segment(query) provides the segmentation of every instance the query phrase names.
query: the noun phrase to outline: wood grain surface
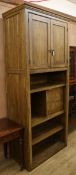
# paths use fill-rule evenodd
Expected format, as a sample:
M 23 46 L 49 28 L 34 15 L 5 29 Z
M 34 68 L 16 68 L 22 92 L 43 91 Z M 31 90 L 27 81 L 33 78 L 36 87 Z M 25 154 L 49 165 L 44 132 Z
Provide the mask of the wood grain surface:
M 3 24 L 2 13 L 14 7 L 14 5 L 8 4 L 1 2 L 0 3 L 0 118 L 7 116 L 6 115 L 6 95 L 5 80 L 5 68 L 4 53 L 4 42 L 3 39 L 4 41 L 3 34 Z

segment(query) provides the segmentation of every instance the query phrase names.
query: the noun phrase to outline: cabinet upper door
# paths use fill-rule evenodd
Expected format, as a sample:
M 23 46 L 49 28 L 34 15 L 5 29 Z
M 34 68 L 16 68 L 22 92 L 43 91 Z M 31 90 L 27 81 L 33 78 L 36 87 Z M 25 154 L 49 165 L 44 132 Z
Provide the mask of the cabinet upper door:
M 55 20 L 51 20 L 51 42 L 52 56 L 51 63 L 52 67 L 63 67 L 67 66 L 68 54 L 68 45 L 67 30 L 67 23 Z
M 37 69 L 48 68 L 50 65 L 50 51 L 49 53 L 50 47 L 50 20 L 48 18 L 33 14 L 29 14 L 29 39 L 30 55 L 30 68 L 33 69 Z

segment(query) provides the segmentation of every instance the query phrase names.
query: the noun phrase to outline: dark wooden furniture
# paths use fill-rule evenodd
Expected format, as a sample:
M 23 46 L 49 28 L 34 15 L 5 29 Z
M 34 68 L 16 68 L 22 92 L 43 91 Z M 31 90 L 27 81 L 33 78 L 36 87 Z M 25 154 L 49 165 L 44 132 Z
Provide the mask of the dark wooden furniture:
M 73 117 L 73 113 L 75 113 L 76 111 L 76 82 L 75 85 L 73 81 L 73 84 L 70 85 L 70 91 L 69 104 L 69 111 L 70 121 L 71 121 Z
M 69 99 L 69 106 L 70 120 L 71 121 L 73 117 L 73 113 L 76 112 L 76 47 L 71 46 L 70 48 L 69 46 L 70 54 L 70 63 L 69 61 L 70 65 L 70 70 L 69 68 L 70 71 L 69 86 L 70 84 L 69 89 L 70 87 L 69 96 L 70 96 Z
M 20 155 L 20 159 L 19 161 L 21 165 L 21 168 L 23 168 L 24 164 L 24 128 L 22 126 L 11 120 L 6 118 L 2 118 L 4 119 L 0 119 L 0 144 L 4 144 L 4 154 L 7 159 L 8 157 L 10 152 L 10 150 L 8 154 L 8 146 L 11 141 L 15 141 L 17 138 L 19 142 L 20 151 L 19 153 Z
M 70 86 L 75 85 L 76 85 L 76 79 L 71 79 L 73 80 L 69 80 L 69 84 Z
M 71 46 L 70 48 L 69 46 L 70 56 L 70 63 L 69 61 L 70 65 L 70 84 L 72 81 L 72 83 L 76 81 L 76 47 Z
M 13 120 L 17 122 L 22 123 L 25 127 L 25 137 L 24 141 L 25 145 L 25 151 L 24 155 L 27 169 L 30 170 L 35 167 L 48 158 L 54 154 L 66 145 L 67 145 L 68 123 L 68 112 L 69 94 L 68 87 L 69 89 L 68 57 L 68 42 L 67 38 L 68 32 L 68 24 L 66 20 L 62 19 L 58 16 L 50 11 L 50 9 L 40 7 L 31 3 L 25 3 L 8 12 L 3 15 L 4 19 L 5 41 L 6 70 L 7 76 L 6 75 L 7 89 L 7 107 L 8 117 Z

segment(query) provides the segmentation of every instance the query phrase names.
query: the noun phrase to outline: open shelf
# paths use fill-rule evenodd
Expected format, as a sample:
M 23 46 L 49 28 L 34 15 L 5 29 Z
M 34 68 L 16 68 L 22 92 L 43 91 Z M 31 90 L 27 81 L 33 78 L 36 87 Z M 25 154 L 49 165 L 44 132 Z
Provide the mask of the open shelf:
M 64 110 L 62 110 L 58 112 L 51 115 L 45 116 L 33 116 L 32 119 L 32 127 L 33 127 L 45 122 L 58 116 L 61 115 L 61 118 L 63 113 L 64 115 Z
M 60 131 L 64 129 L 64 125 L 62 121 L 63 121 L 63 116 L 61 119 L 61 116 L 57 116 L 59 117 L 55 119 L 55 118 L 51 120 L 47 121 L 46 122 L 39 125 L 33 128 L 32 129 L 32 145 L 34 145 L 51 136 Z
M 49 73 L 51 72 L 48 73 L 46 73 L 40 74 L 42 73 L 31 75 L 30 76 L 30 93 L 35 93 L 36 92 L 50 90 L 57 87 L 61 87 L 66 85 L 65 74 L 65 72 L 61 72 L 61 76 L 59 72 L 54 73 L 56 72 Z
M 63 130 L 64 127 L 62 125 L 56 124 L 56 126 L 52 127 L 51 131 L 49 127 L 44 130 L 45 131 L 40 131 L 37 133 L 35 133 L 33 140 L 32 145 L 34 145 L 49 137 L 58 132 L 62 130 Z
M 62 140 L 60 137 L 60 134 L 63 134 L 60 132 L 58 133 L 57 134 L 52 136 L 44 141 L 40 142 L 40 143 L 33 146 L 33 164 L 32 168 L 34 168 L 46 160 L 52 156 L 60 150 L 66 146 L 66 145 Z
M 64 85 L 66 84 L 62 83 L 57 84 L 59 83 L 50 84 L 52 83 L 48 83 L 46 84 L 36 85 L 32 86 L 32 88 L 30 92 L 33 93 L 47 90 L 52 90 L 50 89 L 66 86 Z
M 48 158 L 53 155 L 65 146 L 65 105 L 66 85 L 66 80 L 65 76 L 66 72 L 58 72 L 55 72 L 51 73 L 46 73 L 40 74 L 42 73 L 30 75 L 30 87 L 31 107 L 31 116 L 32 136 L 32 158 L 33 164 L 32 168 L 34 168 L 35 167 Z
M 45 69 L 35 69 L 37 70 L 34 69 L 30 70 L 30 74 L 33 75 L 33 74 L 42 73 L 47 72 L 45 73 L 52 72 L 50 73 L 55 72 L 67 71 L 69 69 L 66 67 L 62 68 L 57 68 Z
M 44 122 L 49 120 L 50 119 L 55 118 L 55 117 L 64 113 L 64 103 L 65 97 L 64 93 L 65 91 L 65 87 L 61 86 L 61 87 L 59 86 L 57 87 L 56 87 L 53 89 L 45 91 L 37 92 L 36 92 L 32 94 L 31 95 L 31 109 L 32 123 L 32 127 Z

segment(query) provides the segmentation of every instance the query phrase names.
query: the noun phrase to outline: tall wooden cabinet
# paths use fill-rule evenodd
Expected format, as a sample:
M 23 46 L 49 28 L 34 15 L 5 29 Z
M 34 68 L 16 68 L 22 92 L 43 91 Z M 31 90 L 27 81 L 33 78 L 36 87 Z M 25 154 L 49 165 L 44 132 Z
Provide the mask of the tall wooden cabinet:
M 5 43 L 6 70 L 7 76 L 6 75 L 7 89 L 7 105 L 8 117 L 15 121 L 23 124 L 25 128 L 24 148 L 25 156 L 24 154 L 25 160 L 26 169 L 30 170 L 35 167 L 48 158 L 54 154 L 66 145 L 67 145 L 68 121 L 68 30 L 68 26 L 67 22 L 54 16 L 54 14 L 47 12 L 47 8 L 41 10 L 41 8 L 36 5 L 28 4 L 30 3 L 26 3 L 8 12 L 3 15 L 4 19 Z

